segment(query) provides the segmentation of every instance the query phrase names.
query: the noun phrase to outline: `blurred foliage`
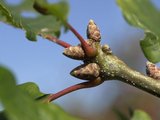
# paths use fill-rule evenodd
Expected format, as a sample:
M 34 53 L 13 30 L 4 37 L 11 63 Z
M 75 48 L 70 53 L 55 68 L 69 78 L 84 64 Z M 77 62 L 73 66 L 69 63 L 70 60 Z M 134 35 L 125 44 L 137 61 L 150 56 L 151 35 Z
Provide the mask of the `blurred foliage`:
M 65 22 L 67 19 L 69 11 L 69 8 L 67 2 L 63 1 L 58 2 L 60 3 L 50 4 L 46 2 L 48 1 L 44 0 L 36 0 L 34 4 L 34 8 L 39 12 L 44 15 L 50 15 L 55 16 L 62 21 Z
M 35 100 L 34 97 L 40 97 L 42 94 L 42 92 L 40 92 L 36 84 L 31 83 L 27 83 L 17 87 L 15 78 L 11 72 L 7 69 L 4 67 L 0 66 L 0 100 L 5 110 L 4 111 L 0 113 L 0 119 L 3 120 L 7 119 L 8 120 L 79 120 L 76 118 L 72 117 L 63 111 L 61 108 L 54 104 L 50 103 L 46 103 L 38 101 Z M 24 91 L 29 91 L 27 92 Z
M 35 41 L 36 39 L 36 35 L 39 35 L 44 36 L 47 34 L 48 34 L 59 37 L 61 28 L 64 24 L 60 18 L 66 19 L 69 11 L 69 7 L 67 3 L 68 2 L 61 2 L 49 5 L 46 2 L 46 0 L 41 0 L 37 2 L 39 3 L 43 2 L 44 7 L 50 9 L 48 10 L 53 10 L 54 16 L 52 15 L 47 15 L 45 16 L 38 13 L 33 7 L 35 0 L 25 0 L 19 4 L 17 5 L 12 5 L 8 4 L 5 0 L 1 0 L 0 3 L 0 21 L 2 21 L 15 27 L 22 29 L 26 31 L 26 37 L 30 40 Z M 28 15 L 29 17 L 26 16 Z
M 160 62 L 160 25 L 159 23 L 160 19 L 160 13 L 158 9 L 148 0 L 117 0 L 118 5 L 119 5 L 122 10 L 124 17 L 129 24 L 134 26 L 143 29 L 145 33 L 145 35 L 144 39 L 140 41 L 140 43 L 142 50 L 144 53 L 144 54 L 149 61 L 156 63 L 156 62 Z
M 34 99 L 39 100 L 43 99 L 49 95 L 50 94 L 45 94 L 40 91 L 39 88 L 35 83 L 31 82 L 26 82 L 28 83 L 25 83 L 18 85 L 19 88 L 25 92 L 27 92 L 25 93 L 29 95 Z
M 145 112 L 141 110 L 137 110 L 139 109 L 135 110 L 134 111 L 132 117 L 131 115 L 129 119 L 128 117 L 129 116 L 127 116 L 120 111 L 116 110 L 115 111 L 116 115 L 117 113 L 118 119 L 116 120 L 152 120 L 150 116 Z
M 151 120 L 150 116 L 148 114 L 141 110 L 135 110 L 132 118 L 130 119 L 133 120 Z
M 110 105 L 110 107 L 103 110 L 105 112 L 101 112 L 100 116 L 105 116 L 104 119 L 102 118 L 101 120 L 105 120 L 107 118 L 113 120 L 123 120 L 122 118 L 126 118 L 131 119 L 133 117 L 135 110 L 141 110 L 147 113 L 152 119 L 153 120 L 159 120 L 160 118 L 159 112 L 160 110 L 160 103 L 159 98 L 158 98 L 154 96 L 137 89 L 130 86 L 126 87 L 125 87 L 126 85 L 122 86 L 121 87 L 121 94 L 119 94 L 115 100 Z M 118 115 L 117 113 L 118 110 Z M 144 120 L 146 119 L 141 119 Z M 127 119 L 123 119 L 125 120 Z

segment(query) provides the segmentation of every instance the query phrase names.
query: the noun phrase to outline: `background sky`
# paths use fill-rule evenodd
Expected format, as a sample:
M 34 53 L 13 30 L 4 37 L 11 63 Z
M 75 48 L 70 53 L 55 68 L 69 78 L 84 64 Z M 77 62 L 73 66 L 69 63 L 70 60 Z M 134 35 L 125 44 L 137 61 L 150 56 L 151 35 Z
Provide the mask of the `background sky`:
M 0 22 L 0 64 L 4 65 L 11 69 L 15 75 L 17 79 L 18 84 L 30 81 L 37 83 L 42 91 L 46 93 L 54 93 L 74 84 L 78 83 L 83 81 L 73 77 L 69 74 L 71 70 L 81 64 L 82 62 L 70 59 L 62 55 L 63 48 L 55 44 L 43 39 L 39 37 L 37 42 L 32 42 L 27 40 L 23 31 L 14 28 L 10 26 Z M 114 54 L 115 54 L 123 60 L 130 66 L 138 71 L 145 72 L 145 64 L 146 60 L 143 54 L 139 45 L 139 40 L 143 38 L 143 31 L 133 27 L 129 26 L 124 19 L 120 10 L 116 3 L 116 0 L 70 0 L 69 2 L 70 6 L 69 23 L 73 25 L 77 30 L 80 34 L 86 38 L 86 28 L 89 20 L 93 19 L 100 29 L 102 37 L 102 44 L 106 43 L 109 44 Z M 103 84 L 95 88 L 87 89 L 74 92 L 58 99 L 55 102 L 61 106 L 66 110 L 70 112 L 74 113 L 74 110 L 83 112 L 86 114 L 97 113 L 97 114 L 105 108 L 109 107 L 111 103 L 116 97 L 118 95 L 124 91 L 123 87 L 134 88 L 130 86 L 120 82 L 114 81 L 108 81 Z M 60 39 L 61 39 L 73 45 L 77 45 L 79 42 L 75 36 L 70 32 L 68 32 L 61 35 Z M 158 8 L 160 5 L 160 0 L 151 0 Z M 6 0 L 12 4 L 16 4 L 22 0 Z M 50 0 L 50 2 L 55 2 L 55 0 Z

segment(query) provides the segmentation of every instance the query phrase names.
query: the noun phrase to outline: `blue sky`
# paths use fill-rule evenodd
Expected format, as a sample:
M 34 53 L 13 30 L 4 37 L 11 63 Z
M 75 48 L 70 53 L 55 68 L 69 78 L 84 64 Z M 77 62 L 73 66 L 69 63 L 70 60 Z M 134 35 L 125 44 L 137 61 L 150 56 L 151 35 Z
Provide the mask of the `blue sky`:
M 1 41 L 0 46 L 0 64 L 5 65 L 13 71 L 16 76 L 18 83 L 22 83 L 30 81 L 37 83 L 42 91 L 48 93 L 52 93 L 56 92 L 76 83 L 82 82 L 82 81 L 72 77 L 69 74 L 71 70 L 83 62 L 72 60 L 62 55 L 63 48 L 55 44 L 43 39 L 39 37 L 37 42 L 31 42 L 26 39 L 24 32 L 20 30 L 4 24 L 0 22 L 0 37 Z M 139 45 L 139 41 L 143 36 L 143 31 L 133 27 L 129 26 L 124 19 L 118 6 L 117 5 L 115 0 L 75 0 L 70 0 L 69 2 L 70 6 L 69 23 L 71 23 L 84 38 L 86 38 L 86 27 L 90 19 L 93 19 L 99 27 L 101 31 L 102 39 L 102 43 L 106 43 L 109 44 L 113 52 L 131 66 L 131 67 L 143 72 L 145 71 L 145 62 L 146 60 L 141 50 Z M 75 107 L 77 104 L 82 106 L 82 110 L 86 112 L 94 111 L 95 112 L 101 110 L 105 107 L 109 106 L 110 102 L 113 101 L 116 96 L 122 88 L 119 86 L 123 86 L 123 83 L 110 81 L 105 83 L 102 85 L 95 88 L 77 91 L 54 101 L 64 107 L 64 109 L 69 110 L 69 106 L 71 105 L 73 109 L 79 109 Z M 73 45 L 79 44 L 79 42 L 76 37 L 70 32 L 63 34 L 59 38 Z M 7 0 L 13 3 L 21 0 Z M 160 2 L 157 0 L 153 1 L 160 6 Z M 52 0 L 49 1 L 53 2 Z

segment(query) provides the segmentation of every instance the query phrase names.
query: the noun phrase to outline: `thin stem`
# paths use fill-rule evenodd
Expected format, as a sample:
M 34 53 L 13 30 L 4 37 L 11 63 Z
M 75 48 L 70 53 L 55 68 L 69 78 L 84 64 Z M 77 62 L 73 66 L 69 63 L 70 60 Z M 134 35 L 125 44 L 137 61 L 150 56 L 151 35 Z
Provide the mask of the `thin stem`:
M 68 23 L 66 23 L 68 27 L 78 39 L 79 39 L 82 44 L 87 44 L 84 39 L 84 38 L 72 27 L 73 26 Z
M 53 42 L 65 48 L 67 48 L 71 46 L 71 45 L 66 42 L 63 41 L 58 39 L 59 38 L 54 37 L 50 35 L 46 35 L 45 38 L 48 39 L 48 40 Z
M 88 82 L 85 82 L 74 85 L 67 88 L 63 90 L 49 96 L 47 100 L 49 102 L 50 102 L 60 97 L 72 92 L 80 89 L 94 87 L 102 83 L 103 83 L 103 81 L 99 79 L 95 79 L 97 80 L 92 80 Z

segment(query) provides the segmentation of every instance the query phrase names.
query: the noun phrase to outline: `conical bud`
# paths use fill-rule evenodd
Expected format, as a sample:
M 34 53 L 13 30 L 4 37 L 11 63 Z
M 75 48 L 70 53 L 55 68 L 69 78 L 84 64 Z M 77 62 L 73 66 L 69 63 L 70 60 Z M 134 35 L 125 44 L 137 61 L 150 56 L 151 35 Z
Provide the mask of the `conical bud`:
M 87 35 L 88 39 L 91 39 L 95 41 L 96 42 L 100 42 L 101 37 L 99 28 L 97 26 L 94 22 L 93 20 L 90 20 L 88 25 L 87 28 Z
M 83 50 L 81 46 L 71 46 L 67 48 L 66 48 L 63 53 L 64 55 L 70 58 L 78 60 L 83 60 L 85 55 Z
M 88 64 L 84 64 L 79 66 L 72 70 L 70 74 L 75 77 L 80 79 L 87 80 L 92 80 L 98 77 L 100 73 L 100 69 L 98 65 L 95 63 L 92 63 Z
M 159 68 L 154 64 L 150 62 L 147 62 L 146 65 L 146 72 L 148 76 L 158 80 L 160 80 L 160 68 Z

